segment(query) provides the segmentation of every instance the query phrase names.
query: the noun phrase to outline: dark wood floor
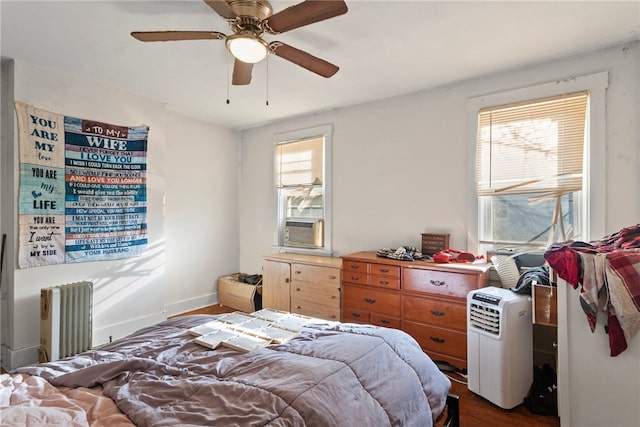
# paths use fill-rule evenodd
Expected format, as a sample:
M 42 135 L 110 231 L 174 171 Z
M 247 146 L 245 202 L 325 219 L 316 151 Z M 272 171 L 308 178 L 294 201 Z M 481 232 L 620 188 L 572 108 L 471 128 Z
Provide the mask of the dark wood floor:
M 462 427 L 485 427 L 489 426 L 496 427 L 510 427 L 514 426 L 529 427 L 560 427 L 559 417 L 534 415 L 530 413 L 524 404 L 510 410 L 505 410 L 498 407 L 490 402 L 468 390 L 466 385 L 457 383 L 452 380 L 452 393 L 460 396 L 460 418 Z
M 523 427 L 560 427 L 559 417 L 532 415 L 523 404 L 510 410 L 505 410 L 497 406 L 468 390 L 467 386 L 452 380 L 452 386 L 451 393 L 460 396 L 460 418 L 462 427 L 510 427 L 514 426 Z M 180 315 L 195 314 L 217 314 L 235 311 L 230 308 L 218 305 L 212 306 L 182 314 Z M 442 422 L 436 424 L 436 427 L 442 426 Z
M 199 309 L 180 314 L 173 316 L 169 317 L 175 317 L 196 314 L 220 314 L 227 313 L 235 311 L 234 309 L 220 305 L 216 304 Z

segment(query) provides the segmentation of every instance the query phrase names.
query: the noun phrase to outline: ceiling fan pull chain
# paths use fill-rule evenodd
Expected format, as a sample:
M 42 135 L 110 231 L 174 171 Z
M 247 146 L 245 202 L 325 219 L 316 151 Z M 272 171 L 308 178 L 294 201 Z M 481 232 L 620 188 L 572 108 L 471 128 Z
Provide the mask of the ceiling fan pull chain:
M 229 77 L 230 59 L 230 55 L 228 51 L 227 52 L 226 56 L 227 60 L 226 72 L 227 73 L 226 84 L 227 95 L 226 104 L 230 104 L 229 93 Z
M 267 56 L 266 65 L 266 106 L 269 106 L 269 59 Z

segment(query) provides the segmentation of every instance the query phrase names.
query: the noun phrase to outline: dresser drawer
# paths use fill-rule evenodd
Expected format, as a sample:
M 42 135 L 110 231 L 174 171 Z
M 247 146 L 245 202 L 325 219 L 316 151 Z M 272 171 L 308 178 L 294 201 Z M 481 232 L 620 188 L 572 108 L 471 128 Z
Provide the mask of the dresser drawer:
M 356 309 L 351 307 L 343 307 L 341 315 L 342 315 L 342 321 L 345 322 L 370 323 L 370 314 L 368 311 Z
M 293 263 L 291 269 L 291 279 L 295 281 L 297 280 L 309 282 L 313 282 L 315 284 L 330 284 L 335 285 L 335 289 L 340 287 L 340 270 L 336 268 L 325 267 L 321 266 L 315 266 Z
M 291 283 L 291 299 L 299 299 L 306 300 L 310 302 L 333 307 L 340 307 L 340 293 L 339 289 L 334 287 L 331 285 L 318 285 L 304 282 L 295 281 Z
M 399 329 L 401 325 L 401 322 L 399 318 L 392 317 L 378 314 L 374 313 L 370 313 L 370 323 L 373 325 L 386 327 L 391 328 Z
M 402 321 L 402 329 L 416 339 L 416 340 L 424 350 L 450 355 L 454 357 L 466 360 L 467 354 L 467 338 L 465 333 L 425 325 L 407 321 Z
M 368 268 L 369 264 L 365 262 L 351 261 L 347 260 L 343 260 L 343 272 L 355 272 L 368 273 Z
M 467 326 L 466 321 L 466 304 L 455 303 L 437 299 L 405 295 L 403 298 L 403 318 L 412 321 L 427 323 L 431 325 L 466 331 Z
M 400 277 L 400 267 L 396 266 L 387 265 L 381 264 L 370 264 L 370 274 L 374 275 L 378 275 L 391 276 L 398 278 Z
M 343 291 L 343 304 L 347 307 L 352 307 L 357 309 L 379 313 L 395 317 L 400 317 L 401 313 L 400 300 L 400 295 L 398 292 L 379 290 L 371 288 L 365 288 L 345 285 Z
M 400 289 L 400 277 L 386 276 L 374 275 L 372 274 L 369 278 L 369 283 L 370 285 L 388 289 Z
M 403 289 L 406 291 L 413 291 L 422 292 L 451 297 L 465 298 L 470 291 L 476 289 L 480 286 L 478 276 L 475 274 L 451 272 L 435 270 L 403 268 Z
M 350 271 L 343 271 L 343 281 L 358 284 L 367 285 L 369 277 L 366 272 Z
M 333 321 L 340 321 L 340 311 L 339 307 L 332 307 L 323 305 L 305 300 L 298 299 L 291 297 L 291 312 L 317 318 Z

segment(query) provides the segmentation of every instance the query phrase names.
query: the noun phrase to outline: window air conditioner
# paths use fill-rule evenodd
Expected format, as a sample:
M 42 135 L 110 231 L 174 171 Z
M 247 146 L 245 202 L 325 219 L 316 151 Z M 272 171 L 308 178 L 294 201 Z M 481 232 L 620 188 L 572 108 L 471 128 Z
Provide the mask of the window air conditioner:
M 317 247 L 323 247 L 324 243 L 323 220 L 316 218 L 289 218 L 285 221 L 284 236 L 284 246 L 299 247 L 308 247 L 312 248 Z

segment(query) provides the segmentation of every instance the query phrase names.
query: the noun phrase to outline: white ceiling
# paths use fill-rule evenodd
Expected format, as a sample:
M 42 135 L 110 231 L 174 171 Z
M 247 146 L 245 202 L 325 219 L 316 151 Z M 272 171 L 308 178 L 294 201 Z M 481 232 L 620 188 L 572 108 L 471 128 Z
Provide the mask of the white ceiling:
M 347 0 L 347 14 L 274 36 L 264 36 L 267 41 L 279 40 L 338 65 L 341 71 L 328 80 L 275 56 L 254 66 L 252 83 L 248 86 L 230 86 L 228 57 L 222 40 L 144 43 L 131 38 L 130 31 L 181 30 L 220 31 L 230 35 L 228 24 L 201 0 L 165 1 L 16 1 L 0 0 L 2 56 L 64 69 L 166 104 L 168 109 L 206 121 L 238 129 L 250 127 L 288 117 L 368 102 L 579 53 L 634 40 L 640 40 L 640 1 L 381 1 Z M 275 12 L 299 2 L 273 0 L 272 5 Z

